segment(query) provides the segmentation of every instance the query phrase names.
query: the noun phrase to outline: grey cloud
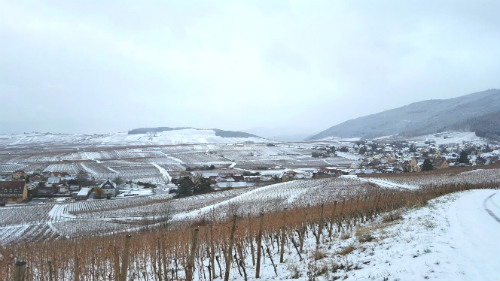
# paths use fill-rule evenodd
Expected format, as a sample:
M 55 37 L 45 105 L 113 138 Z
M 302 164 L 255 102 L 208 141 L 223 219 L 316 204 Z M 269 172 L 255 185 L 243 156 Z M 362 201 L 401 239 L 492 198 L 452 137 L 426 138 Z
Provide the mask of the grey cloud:
M 500 86 L 500 35 L 500 24 L 497 19 L 500 6 L 499 1 L 349 1 L 264 1 L 260 2 L 178 1 L 129 2 L 117 1 L 78 2 L 64 1 L 21 1 L 9 2 L 0 0 L 0 107 L 0 133 L 14 133 L 26 131 L 79 132 L 113 132 L 148 126 L 171 126 L 218 127 L 231 130 L 243 130 L 253 128 L 284 134 L 306 131 L 313 133 L 345 120 L 421 100 L 433 98 L 448 98 Z

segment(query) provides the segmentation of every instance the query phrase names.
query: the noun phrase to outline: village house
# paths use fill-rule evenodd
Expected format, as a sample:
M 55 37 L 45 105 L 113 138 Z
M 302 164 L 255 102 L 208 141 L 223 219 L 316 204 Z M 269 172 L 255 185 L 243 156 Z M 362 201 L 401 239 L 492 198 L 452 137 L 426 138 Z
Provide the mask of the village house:
M 53 195 L 59 192 L 58 191 L 57 185 L 43 185 L 41 186 L 37 186 L 36 191 L 39 196 L 42 195 Z
M 202 172 L 200 173 L 196 173 L 196 175 L 200 175 L 204 178 L 208 179 L 211 178 L 215 178 L 219 176 L 219 173 L 215 172 Z
M 420 166 L 415 157 L 412 157 L 411 161 L 405 164 L 405 167 L 406 171 L 411 172 L 420 172 L 421 170 Z
M 61 194 L 65 194 L 69 193 L 69 185 L 67 183 L 63 183 L 58 186 L 58 193 Z
M 326 168 L 321 168 L 320 171 L 328 175 L 333 176 L 340 176 L 344 174 L 345 173 L 341 170 L 334 168 L 324 167 Z
M 332 175 L 328 172 L 321 170 L 320 171 L 314 172 L 312 177 L 316 179 L 321 178 L 331 177 Z
M 69 187 L 69 191 L 73 192 L 78 191 L 80 190 L 80 186 L 77 184 L 70 184 Z
M 264 181 L 265 182 L 269 181 L 273 181 L 274 179 L 272 175 L 261 175 L 260 177 L 260 181 Z
M 61 183 L 61 179 L 59 177 L 51 176 L 52 177 L 48 177 L 47 182 L 46 180 L 45 186 L 50 187 L 48 186 L 59 185 Z
M 0 181 L 0 203 L 4 204 L 7 203 L 20 203 L 27 199 L 27 186 L 25 181 Z
M 61 179 L 64 180 L 67 178 L 71 178 L 71 176 L 66 172 L 49 172 L 47 176 L 50 177 L 56 177 Z
M 30 183 L 34 183 L 38 184 L 39 182 L 43 181 L 43 177 L 39 175 L 35 174 L 33 176 L 32 174 L 29 178 Z
M 256 183 L 242 182 L 237 182 L 233 181 L 231 182 L 220 182 L 216 184 L 215 185 L 216 188 L 236 188 L 254 186 L 255 184 Z
M 117 192 L 116 185 L 115 183 L 109 180 L 107 180 L 107 181 L 102 184 L 101 184 L 100 188 L 104 191 L 104 196 L 107 198 L 115 197 Z
M 448 163 L 444 157 L 440 157 L 432 160 L 433 165 L 434 169 L 444 169 L 449 167 Z
M 24 170 L 19 170 L 15 171 L 12 175 L 12 179 L 15 180 L 24 180 L 26 179 L 28 175 L 27 174 Z
M 233 175 L 232 177 L 235 182 L 240 182 L 244 181 L 244 176 L 238 175 Z

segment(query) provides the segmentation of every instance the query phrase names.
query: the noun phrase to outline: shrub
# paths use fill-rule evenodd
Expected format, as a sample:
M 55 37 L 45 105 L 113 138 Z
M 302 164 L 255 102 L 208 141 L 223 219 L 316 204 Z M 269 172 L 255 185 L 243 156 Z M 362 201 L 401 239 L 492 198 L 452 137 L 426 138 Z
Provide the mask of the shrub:
M 341 250 L 337 251 L 335 254 L 339 255 L 344 256 L 349 254 L 355 250 L 355 246 L 352 244 L 346 247 Z
M 389 213 L 384 216 L 383 215 L 382 221 L 385 223 L 394 222 L 392 221 L 401 220 L 403 219 L 402 215 L 400 211 L 394 211 Z

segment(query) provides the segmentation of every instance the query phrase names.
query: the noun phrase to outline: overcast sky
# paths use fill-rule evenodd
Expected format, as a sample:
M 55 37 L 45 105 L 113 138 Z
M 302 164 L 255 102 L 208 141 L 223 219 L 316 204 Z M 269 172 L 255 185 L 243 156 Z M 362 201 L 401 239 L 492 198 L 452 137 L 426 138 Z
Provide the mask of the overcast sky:
M 175 1 L 0 1 L 0 133 L 18 133 L 34 131 L 72 133 L 96 133 L 126 131 L 137 127 L 184 126 L 247 131 L 267 136 L 286 134 L 312 134 L 349 119 L 432 98 L 451 98 L 500 86 L 500 1 L 392 1 Z

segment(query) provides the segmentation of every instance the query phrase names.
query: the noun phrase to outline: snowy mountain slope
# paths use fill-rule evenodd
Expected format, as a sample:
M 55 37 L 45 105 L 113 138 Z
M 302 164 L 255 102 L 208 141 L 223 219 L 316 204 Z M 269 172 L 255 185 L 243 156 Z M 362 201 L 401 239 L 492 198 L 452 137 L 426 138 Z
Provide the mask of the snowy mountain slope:
M 500 90 L 496 89 L 492 89 L 451 99 L 437 100 L 429 100 L 415 103 L 398 108 L 350 120 L 334 126 L 311 137 L 308 139 L 320 139 L 333 136 L 340 137 L 356 137 L 371 138 L 396 134 L 408 136 L 415 136 L 439 132 L 447 130 L 459 129 L 475 131 L 476 127 L 480 127 L 482 135 L 489 135 L 484 131 L 484 127 L 488 128 L 492 126 L 479 126 L 483 116 L 492 114 L 500 111 Z
M 232 143 L 255 142 L 268 142 L 268 140 L 256 136 L 244 137 L 226 137 L 220 136 L 220 132 L 210 129 L 205 130 L 199 129 L 180 129 L 153 133 L 137 134 L 117 133 L 88 135 L 82 134 L 62 134 L 40 133 L 33 133 L 13 135 L 0 135 L 0 145 L 8 146 L 43 145 L 94 145 L 98 146 L 131 145 L 165 145 L 188 144 L 213 143 Z

